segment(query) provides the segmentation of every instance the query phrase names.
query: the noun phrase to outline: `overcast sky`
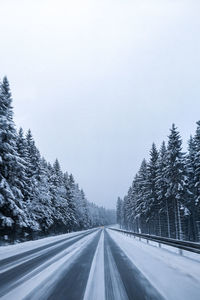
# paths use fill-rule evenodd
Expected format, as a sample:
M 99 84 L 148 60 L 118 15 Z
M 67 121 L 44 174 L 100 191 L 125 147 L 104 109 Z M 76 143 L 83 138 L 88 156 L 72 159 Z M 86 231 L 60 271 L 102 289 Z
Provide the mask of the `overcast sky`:
M 186 144 L 189 135 L 195 131 L 195 122 L 200 119 L 200 1 L 188 0 L 100 0 L 0 0 L 0 77 L 7 75 L 11 85 L 16 124 L 26 129 L 31 128 L 38 147 L 43 155 L 51 162 L 58 158 L 64 171 L 72 172 L 90 201 L 109 207 L 114 207 L 117 196 L 124 196 L 143 158 L 147 157 L 153 141 L 160 147 L 162 140 L 167 138 L 172 122 L 176 123 Z

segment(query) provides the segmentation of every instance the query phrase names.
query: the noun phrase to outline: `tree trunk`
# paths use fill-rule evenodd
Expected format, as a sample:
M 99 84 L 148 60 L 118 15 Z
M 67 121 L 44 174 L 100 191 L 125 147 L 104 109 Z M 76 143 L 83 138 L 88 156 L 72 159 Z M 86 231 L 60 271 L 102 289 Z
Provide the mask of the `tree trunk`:
M 166 208 L 167 222 L 167 229 L 168 237 L 171 238 L 170 226 L 169 213 L 168 202 L 166 199 Z
M 174 210 L 175 224 L 175 239 L 179 239 L 178 225 L 177 220 L 177 201 L 178 200 L 174 199 Z
M 162 236 L 161 228 L 161 224 L 160 213 L 158 211 L 158 215 L 159 227 L 159 235 Z
M 179 232 L 178 236 L 181 241 L 183 239 L 183 235 L 181 221 L 180 211 L 180 207 L 179 200 L 177 200 L 177 217 L 178 221 L 177 219 L 178 223 L 177 221 L 178 225 L 178 232 Z

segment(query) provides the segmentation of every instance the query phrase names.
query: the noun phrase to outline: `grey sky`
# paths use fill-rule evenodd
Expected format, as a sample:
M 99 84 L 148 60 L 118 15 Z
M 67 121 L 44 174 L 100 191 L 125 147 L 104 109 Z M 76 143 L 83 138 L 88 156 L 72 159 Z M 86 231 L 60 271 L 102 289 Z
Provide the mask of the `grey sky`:
M 18 126 L 22 126 L 26 131 L 30 126 L 41 153 L 52 163 L 57 156 L 65 170 L 73 173 L 80 186 L 84 189 L 89 200 L 108 207 L 114 207 L 117 196 L 125 194 L 143 158 L 147 156 L 153 140 L 159 145 L 167 137 L 172 121 L 176 123 L 185 142 L 196 127 L 195 123 L 200 117 L 200 1 L 168 0 L 130 0 L 45 0 L 0 0 L 0 76 L 7 75 L 10 81 L 14 99 L 15 119 Z

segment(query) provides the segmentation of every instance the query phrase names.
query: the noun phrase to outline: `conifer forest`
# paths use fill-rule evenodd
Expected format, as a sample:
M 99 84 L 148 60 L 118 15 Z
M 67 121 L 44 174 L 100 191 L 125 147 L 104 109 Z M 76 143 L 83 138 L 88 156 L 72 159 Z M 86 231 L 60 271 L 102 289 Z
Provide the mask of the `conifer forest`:
M 45 160 L 41 155 L 30 130 L 25 135 L 22 128 L 17 131 L 13 118 L 12 97 L 8 80 L 5 76 L 0 84 L 0 243 L 6 243 L 34 239 L 41 237 L 85 229 L 115 223 L 115 211 L 99 207 L 86 199 L 84 192 L 75 181 L 73 175 L 63 172 L 57 158 L 53 165 Z
M 35 1 L 9 0 L 0 2 L 0 26 L 1 36 L 0 61 L 0 300 L 200 300 L 200 86 L 199 82 L 200 58 L 200 1 L 166 0 L 110 1 L 84 0 L 69 1 L 63 0 L 51 0 Z
M 117 203 L 117 221 L 121 227 L 135 232 L 166 237 L 183 240 L 200 242 L 200 121 L 198 121 L 196 131 L 194 136 L 190 136 L 188 143 L 188 151 L 185 153 L 182 149 L 182 140 L 177 128 L 173 123 L 167 143 L 163 142 L 159 150 L 153 142 L 148 161 L 144 159 L 141 164 L 139 171 L 135 176 L 131 185 L 124 199 L 118 198 Z

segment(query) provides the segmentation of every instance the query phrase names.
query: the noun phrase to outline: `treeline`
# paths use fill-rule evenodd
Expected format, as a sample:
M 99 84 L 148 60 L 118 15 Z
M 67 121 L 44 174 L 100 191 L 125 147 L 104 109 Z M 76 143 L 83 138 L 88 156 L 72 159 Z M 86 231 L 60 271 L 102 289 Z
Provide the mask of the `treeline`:
M 41 156 L 39 151 L 35 144 L 30 129 L 25 136 L 21 128 L 17 133 L 13 119 L 12 99 L 8 80 L 6 76 L 0 84 L 0 240 L 2 244 L 4 241 L 11 242 L 18 240 L 23 240 L 36 238 L 39 236 L 62 233 L 115 223 L 115 211 L 111 210 L 107 210 L 92 203 L 88 202 L 83 191 L 74 180 L 73 176 L 62 172 L 60 165 L 57 159 L 53 165 L 49 163 Z
M 117 204 L 117 221 L 121 227 L 141 233 L 145 233 L 178 239 L 182 239 L 194 241 L 200 241 L 200 122 L 199 120 L 194 138 L 191 136 L 188 143 L 188 153 L 182 152 L 182 141 L 179 132 L 173 123 L 167 145 L 163 142 L 159 151 L 157 149 L 154 142 L 150 151 L 150 156 L 149 161 L 143 160 L 141 166 L 132 183 L 132 184 L 123 200 L 118 197 Z

